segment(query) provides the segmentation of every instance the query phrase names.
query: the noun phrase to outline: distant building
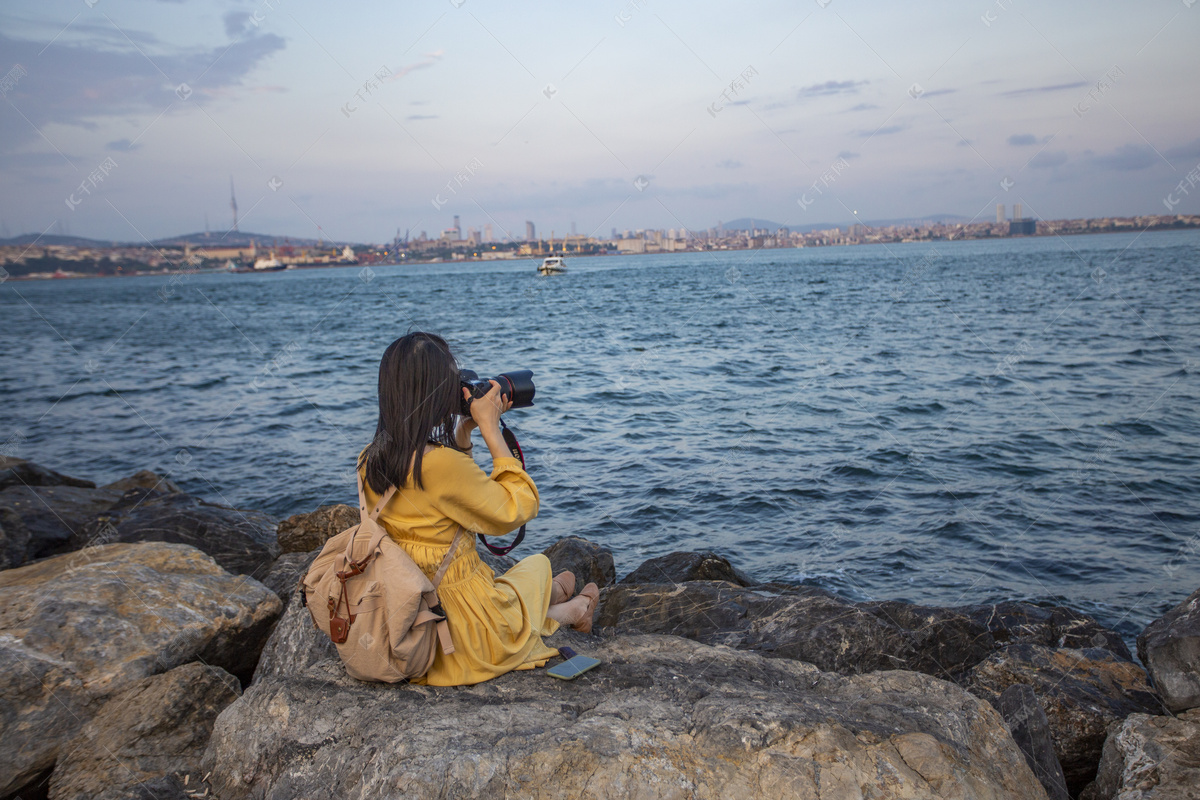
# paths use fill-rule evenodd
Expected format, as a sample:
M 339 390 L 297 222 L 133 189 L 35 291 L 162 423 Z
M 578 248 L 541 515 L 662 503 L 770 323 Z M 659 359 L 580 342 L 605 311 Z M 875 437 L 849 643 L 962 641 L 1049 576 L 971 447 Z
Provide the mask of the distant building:
M 526 241 L 536 241 L 535 226 L 532 221 L 526 221 L 525 225 L 526 233 L 525 237 Z
M 454 215 L 453 220 L 453 228 L 456 232 L 455 240 L 462 240 L 462 230 L 460 222 L 460 219 L 458 215 Z
M 483 232 L 483 242 L 490 242 L 494 241 L 493 231 L 493 227 L 491 223 L 487 223 L 484 227 Z
M 1000 224 L 1005 221 L 1005 208 L 1004 204 L 997 204 L 996 209 L 996 223 Z
M 1013 215 L 1012 219 L 1015 221 L 1019 221 L 1023 219 L 1023 212 L 1021 203 L 1016 203 L 1013 207 Z
M 1022 235 L 1034 235 L 1036 232 L 1036 221 L 1032 219 L 1025 220 L 1016 218 L 1009 223 L 1009 236 Z M 1017 210 L 1014 209 L 1014 215 Z

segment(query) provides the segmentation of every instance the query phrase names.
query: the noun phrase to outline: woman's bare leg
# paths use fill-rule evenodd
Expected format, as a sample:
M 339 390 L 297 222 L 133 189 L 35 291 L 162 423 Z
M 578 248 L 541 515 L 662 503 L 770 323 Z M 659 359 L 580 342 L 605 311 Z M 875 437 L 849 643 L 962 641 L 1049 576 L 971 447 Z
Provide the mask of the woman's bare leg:
M 588 597 L 580 595 L 568 601 L 549 606 L 547 617 L 567 626 L 577 624 L 587 614 L 590 606 L 590 601 Z

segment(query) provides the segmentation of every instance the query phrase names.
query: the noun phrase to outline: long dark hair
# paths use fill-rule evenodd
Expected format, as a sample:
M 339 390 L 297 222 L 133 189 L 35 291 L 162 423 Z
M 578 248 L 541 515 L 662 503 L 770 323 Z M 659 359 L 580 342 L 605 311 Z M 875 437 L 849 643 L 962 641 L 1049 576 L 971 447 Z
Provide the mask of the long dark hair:
M 374 439 L 363 452 L 359 461 L 360 468 L 365 464 L 365 479 L 375 493 L 382 494 L 391 485 L 403 488 L 411 470 L 416 486 L 423 488 L 421 468 L 425 446 L 431 442 L 458 449 L 455 437 L 455 416 L 459 407 L 459 375 L 457 363 L 445 339 L 429 333 L 412 332 L 394 341 L 386 350 L 380 364 L 378 389 L 379 401 L 379 416 Z

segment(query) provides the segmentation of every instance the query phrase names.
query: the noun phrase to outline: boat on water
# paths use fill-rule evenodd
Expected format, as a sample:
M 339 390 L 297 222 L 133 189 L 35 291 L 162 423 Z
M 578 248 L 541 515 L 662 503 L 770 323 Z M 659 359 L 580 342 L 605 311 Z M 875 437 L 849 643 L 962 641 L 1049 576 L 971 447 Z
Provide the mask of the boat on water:
M 286 269 L 288 266 L 278 259 L 272 251 L 269 257 L 259 257 L 254 263 L 252 268 L 256 271 L 277 271 Z
M 567 271 L 564 257 L 559 256 L 549 256 L 544 259 L 537 269 L 540 275 L 559 274 Z

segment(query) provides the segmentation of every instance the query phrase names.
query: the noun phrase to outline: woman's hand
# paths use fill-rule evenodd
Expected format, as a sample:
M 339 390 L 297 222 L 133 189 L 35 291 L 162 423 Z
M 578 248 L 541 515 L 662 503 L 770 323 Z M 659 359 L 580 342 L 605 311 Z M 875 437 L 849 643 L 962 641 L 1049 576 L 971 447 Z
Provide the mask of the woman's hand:
M 512 404 L 511 399 L 505 398 L 501 395 L 499 384 L 493 380 L 489 392 L 481 398 L 477 398 L 470 403 L 470 412 L 472 420 L 484 431 L 488 431 L 498 429 L 500 415 L 511 408 Z M 465 386 L 462 390 L 465 399 L 471 399 L 470 391 Z

